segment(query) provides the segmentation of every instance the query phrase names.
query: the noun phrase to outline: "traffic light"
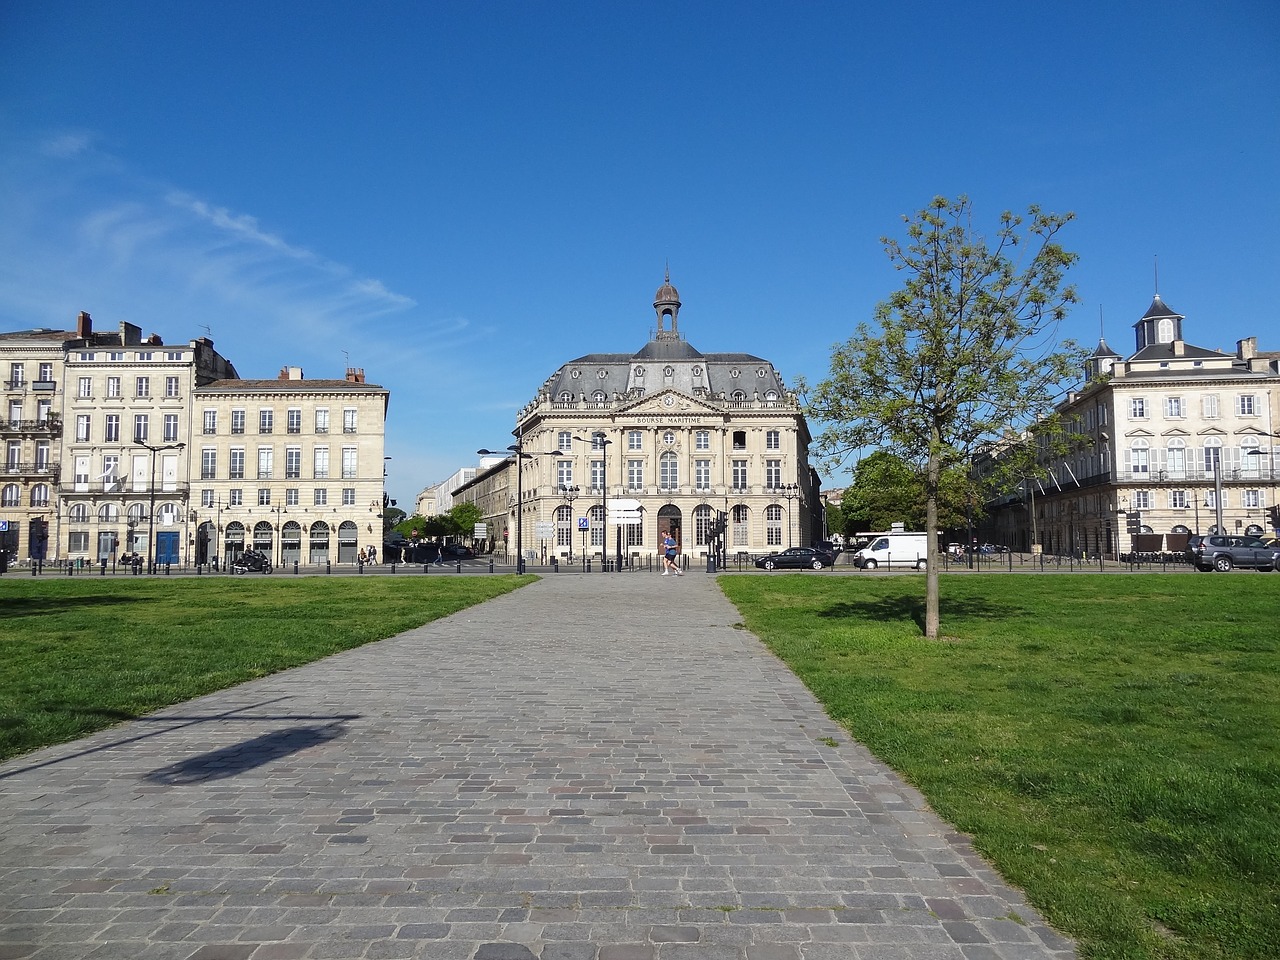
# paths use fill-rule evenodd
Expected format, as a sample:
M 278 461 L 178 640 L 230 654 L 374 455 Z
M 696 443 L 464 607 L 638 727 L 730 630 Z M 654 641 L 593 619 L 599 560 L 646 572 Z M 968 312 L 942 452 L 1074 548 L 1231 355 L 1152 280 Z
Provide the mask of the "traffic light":
M 723 534 L 727 529 L 727 513 L 718 510 L 715 520 L 713 520 L 708 529 L 708 534 L 710 538 L 714 538 Z
M 1273 505 L 1268 510 L 1268 514 L 1273 531 L 1280 531 L 1280 505 Z

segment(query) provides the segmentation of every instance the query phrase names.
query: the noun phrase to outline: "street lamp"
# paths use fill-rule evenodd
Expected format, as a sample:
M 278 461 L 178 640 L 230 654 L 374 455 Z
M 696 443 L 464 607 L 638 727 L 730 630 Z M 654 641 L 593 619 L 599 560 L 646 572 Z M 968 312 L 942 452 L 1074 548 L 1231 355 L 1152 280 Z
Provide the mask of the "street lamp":
M 516 511 L 517 515 L 517 574 L 523 574 L 525 570 L 525 562 L 523 554 L 522 523 L 522 461 L 534 459 L 539 453 L 526 453 L 523 448 L 522 438 L 518 438 L 516 443 L 508 446 L 506 450 L 513 454 L 517 475 Z M 505 456 L 504 452 L 485 449 L 480 449 L 476 453 L 481 456 Z M 547 455 L 554 455 L 554 451 Z
M 140 436 L 135 436 L 134 444 L 150 451 L 151 455 L 150 482 L 150 497 L 148 545 L 148 569 L 150 573 L 155 573 L 154 540 L 155 485 L 154 481 L 156 454 L 161 451 L 184 449 L 186 444 L 181 442 L 172 444 L 156 445 L 151 445 L 143 441 Z
M 791 509 L 790 506 L 791 501 L 798 498 L 800 495 L 798 484 L 790 483 L 771 488 L 771 492 L 786 499 L 787 503 L 787 545 L 789 549 L 792 545 Z
M 575 436 L 571 438 L 576 441 L 590 443 L 593 450 L 599 448 L 602 458 L 601 485 L 602 507 L 602 554 L 601 571 L 606 572 L 608 567 L 607 558 L 607 447 L 612 442 L 603 432 L 595 431 L 590 439 Z M 621 563 L 621 548 L 619 544 L 619 551 L 618 562 L 620 571 Z M 619 526 L 619 542 L 621 539 L 621 530 Z
M 572 510 L 572 504 L 577 499 L 581 492 L 579 487 L 575 485 L 568 485 L 560 484 L 559 489 L 560 493 L 570 511 L 570 524 L 572 524 L 573 517 Z M 572 546 L 572 528 L 570 528 L 569 537 L 569 562 L 573 563 Z

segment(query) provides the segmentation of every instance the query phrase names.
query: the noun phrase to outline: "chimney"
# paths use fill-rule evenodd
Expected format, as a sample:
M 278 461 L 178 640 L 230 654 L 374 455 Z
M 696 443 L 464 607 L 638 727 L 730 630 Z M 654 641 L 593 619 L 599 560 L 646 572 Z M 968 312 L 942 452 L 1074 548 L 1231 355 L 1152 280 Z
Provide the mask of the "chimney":
M 81 311 L 78 316 L 76 330 L 77 338 L 87 340 L 91 338 L 92 332 L 92 318 L 88 312 Z
M 1239 360 L 1244 361 L 1252 360 L 1257 354 L 1257 338 L 1256 337 L 1250 337 L 1237 341 L 1237 356 Z
M 355 383 L 365 383 L 365 372 L 363 368 L 357 368 L 347 367 L 345 381 Z
M 1175 339 L 1172 343 L 1172 352 L 1175 357 L 1181 357 L 1185 355 L 1185 342 L 1180 339 Z

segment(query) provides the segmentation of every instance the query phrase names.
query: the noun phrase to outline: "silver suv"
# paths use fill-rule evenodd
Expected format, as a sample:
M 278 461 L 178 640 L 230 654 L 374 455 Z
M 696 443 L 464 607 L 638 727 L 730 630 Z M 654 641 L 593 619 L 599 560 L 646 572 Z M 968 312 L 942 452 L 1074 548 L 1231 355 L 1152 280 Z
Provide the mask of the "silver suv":
M 1202 536 L 1196 535 L 1189 538 L 1185 553 L 1187 561 L 1201 571 L 1215 570 L 1225 572 L 1237 567 L 1254 569 L 1264 572 L 1273 571 L 1280 563 L 1280 548 L 1268 546 L 1259 538 L 1251 536 L 1238 536 L 1218 535 Z

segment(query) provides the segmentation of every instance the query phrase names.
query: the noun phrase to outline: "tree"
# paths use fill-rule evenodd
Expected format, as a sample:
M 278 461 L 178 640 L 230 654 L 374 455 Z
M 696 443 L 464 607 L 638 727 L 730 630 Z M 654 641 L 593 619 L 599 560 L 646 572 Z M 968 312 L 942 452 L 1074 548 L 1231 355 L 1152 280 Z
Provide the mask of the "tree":
M 915 465 L 886 450 L 878 450 L 863 458 L 855 469 L 852 484 L 845 490 L 843 504 L 845 516 L 857 531 L 886 531 L 895 522 L 903 522 L 908 529 L 926 529 L 926 476 Z M 970 480 L 966 471 L 958 467 L 951 467 L 943 471 L 939 492 L 938 527 L 943 530 L 965 528 L 974 498 L 969 495 Z
M 818 454 L 841 463 L 867 449 L 885 449 L 919 468 L 923 476 L 928 547 L 925 632 L 930 639 L 939 636 L 938 558 L 939 500 L 947 472 L 956 467 L 967 473 L 977 451 L 1011 436 L 1031 438 L 1030 424 L 1052 422 L 1054 402 L 1079 368 L 1080 353 L 1071 342 L 1058 343 L 1055 329 L 1077 298 L 1073 287 L 1062 285 L 1066 271 L 1078 259 L 1055 240 L 1074 214 L 1050 215 L 1031 205 L 1025 218 L 1005 211 L 990 242 L 974 229 L 971 200 L 936 197 L 927 208 L 907 218 L 907 245 L 889 237 L 881 240 L 894 267 L 906 275 L 905 285 L 876 307 L 875 328 L 860 323 L 853 338 L 833 349 L 830 377 L 816 386 L 806 412 L 829 425 L 818 438 Z
M 448 513 L 449 518 L 457 536 L 473 537 L 475 525 L 483 520 L 483 514 L 481 510 L 475 503 L 465 503 L 454 504 Z

